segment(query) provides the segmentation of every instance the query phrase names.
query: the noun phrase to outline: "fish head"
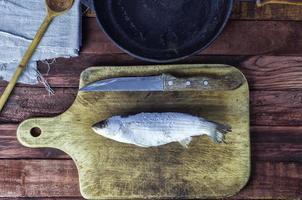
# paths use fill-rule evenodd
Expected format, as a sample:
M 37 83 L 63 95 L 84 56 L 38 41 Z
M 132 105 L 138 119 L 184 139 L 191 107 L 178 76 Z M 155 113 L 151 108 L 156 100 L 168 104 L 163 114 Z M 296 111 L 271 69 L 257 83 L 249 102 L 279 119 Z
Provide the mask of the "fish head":
M 92 129 L 97 133 L 107 138 L 115 140 L 123 134 L 123 126 L 121 120 L 118 118 L 114 118 L 115 117 L 105 120 L 102 121 L 94 125 L 93 125 Z

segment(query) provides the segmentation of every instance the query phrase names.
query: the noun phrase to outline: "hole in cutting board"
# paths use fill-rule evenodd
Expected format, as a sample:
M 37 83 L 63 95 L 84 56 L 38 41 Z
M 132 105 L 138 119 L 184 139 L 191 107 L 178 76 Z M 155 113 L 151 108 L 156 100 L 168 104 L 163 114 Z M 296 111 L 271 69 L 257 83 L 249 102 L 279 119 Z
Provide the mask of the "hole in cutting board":
M 30 132 L 31 136 L 34 137 L 39 137 L 40 136 L 42 132 L 40 128 L 39 127 L 35 127 L 31 129 Z

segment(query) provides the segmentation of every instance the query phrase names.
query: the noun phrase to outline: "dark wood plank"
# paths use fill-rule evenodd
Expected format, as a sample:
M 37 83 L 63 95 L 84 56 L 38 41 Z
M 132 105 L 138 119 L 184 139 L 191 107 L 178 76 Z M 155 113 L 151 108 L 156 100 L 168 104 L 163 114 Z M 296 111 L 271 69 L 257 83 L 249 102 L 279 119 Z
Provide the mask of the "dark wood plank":
M 276 5 L 278 4 L 271 5 L 267 5 L 263 7 L 257 7 L 255 3 L 249 2 L 240 2 L 240 0 L 236 1 L 235 2 L 234 7 L 232 13 L 231 19 L 240 20 L 290 20 L 301 21 L 302 19 L 302 7 L 297 6 L 283 5 Z M 95 17 L 95 13 L 90 10 L 86 10 L 85 14 L 84 12 L 85 17 Z
M 206 56 L 198 55 L 177 63 L 180 64 L 192 64 L 207 63 L 212 64 L 219 63 L 231 65 L 238 67 L 244 73 L 248 80 L 251 90 L 274 90 L 278 91 L 283 90 L 300 90 L 302 87 L 302 57 L 288 56 L 255 56 L 251 57 L 241 56 Z M 91 66 L 106 66 L 137 65 L 145 65 L 150 64 L 136 59 L 125 54 L 111 55 L 95 55 L 83 54 L 80 56 L 75 58 L 67 59 L 62 58 L 57 60 L 53 65 L 52 63 L 50 73 L 46 76 L 47 68 L 46 64 L 40 63 L 39 68 L 51 85 L 53 87 L 57 87 L 78 88 L 79 83 L 79 79 L 81 72 Z M 0 86 L 5 86 L 7 83 L 3 81 L 0 81 Z M 21 85 L 25 87 L 32 87 L 28 85 Z M 42 85 L 38 85 L 38 87 L 43 87 Z
M 206 63 L 212 64 L 219 63 L 231 65 L 238 67 L 244 73 L 248 80 L 251 90 L 277 90 L 302 89 L 302 57 L 286 56 L 256 56 L 252 57 L 236 56 L 194 56 L 190 58 L 179 63 L 179 64 Z M 80 72 L 90 66 L 110 66 L 114 65 L 118 66 L 123 65 L 146 65 L 147 63 L 133 58 L 125 54 L 103 56 L 91 55 L 83 55 L 79 56 L 81 57 L 70 59 L 60 59 L 55 63 L 53 65 L 50 74 L 46 77 L 47 79 L 53 87 L 78 87 Z M 41 64 L 39 69 L 43 72 L 47 71 L 45 64 Z
M 75 166 L 71 160 L 0 160 L 0 197 L 76 197 L 80 197 L 78 182 L 78 174 Z M 252 169 L 253 174 L 248 184 L 240 193 L 233 197 L 238 199 L 247 198 L 251 198 L 294 199 L 302 198 L 301 183 L 302 185 L 302 165 L 295 163 L 285 163 L 281 162 L 277 163 L 267 162 L 254 162 Z
M 295 20 L 302 20 L 302 7 L 298 6 L 280 5 L 274 4 L 276 5 L 268 5 L 260 8 L 255 5 L 254 3 L 248 2 L 243 2 L 237 1 L 234 5 L 234 7 L 233 12 L 231 17 L 232 19 L 241 20 Z
M 243 21 L 231 20 L 221 35 L 209 48 L 202 52 L 203 55 L 257 55 L 262 54 L 285 55 L 302 55 L 302 29 L 301 22 L 289 21 Z M 96 20 L 93 18 L 86 18 L 84 21 L 84 35 L 82 53 L 90 53 L 102 55 L 107 54 L 116 54 L 122 53 L 102 32 L 98 26 Z
M 53 87 L 73 87 L 78 88 L 79 84 L 79 79 L 81 72 L 89 67 L 94 66 L 122 66 L 141 65 L 142 67 L 145 65 L 153 65 L 147 62 L 141 61 L 130 56 L 126 54 L 101 55 L 89 54 L 81 54 L 79 57 L 68 59 L 61 58 L 51 65 L 51 70 L 48 75 L 44 74 L 46 73 L 48 68 L 46 64 L 40 63 L 39 65 L 39 69 L 45 76 L 45 77 Z M 190 64 L 207 63 L 211 64 L 222 63 L 236 66 L 247 57 L 233 56 L 193 56 L 190 58 L 185 60 L 177 63 L 180 64 Z M 0 85 L 3 86 L 7 84 L 2 81 Z
M 4 109 L 0 114 L 0 122 L 19 122 L 30 117 L 37 116 L 47 116 L 49 117 L 57 115 L 63 112 L 70 107 L 75 98 L 78 89 L 70 88 L 72 89 L 64 88 L 55 88 L 56 95 L 50 97 L 44 88 L 17 87 L 14 91 L 11 96 Z M 3 86 L 0 90 L 0 94 L 4 91 Z
M 90 67 L 95 66 L 123 66 L 140 65 L 142 66 L 155 64 L 142 61 L 132 57 L 127 54 L 110 54 L 106 55 L 88 54 L 83 54 L 83 52 L 80 56 L 72 58 L 58 58 L 54 63 L 50 65 L 51 68 L 48 74 L 45 73 L 48 71 L 48 66 L 40 61 L 38 69 L 47 80 L 52 87 L 56 87 L 79 88 L 79 78 L 82 71 Z M 204 56 L 196 55 L 198 56 L 193 56 L 185 60 L 178 62 L 178 64 L 198 64 L 202 63 L 215 64 L 219 63 L 231 65 L 235 66 L 239 66 L 239 63 L 244 61 L 247 57 L 243 56 Z M 8 82 L 0 81 L 0 86 L 6 86 Z M 27 85 L 23 84 L 22 87 L 32 87 L 31 85 Z M 38 87 L 43 87 L 43 85 L 35 85 Z
M 49 117 L 57 115 L 64 112 L 66 110 L 71 106 L 79 89 L 73 88 L 55 88 L 56 93 L 53 97 L 48 95 L 44 88 L 37 88 L 19 87 L 16 88 L 2 113 L 0 113 L 0 123 L 18 123 L 31 117 Z M 251 107 L 251 124 L 260 126 L 298 126 L 302 125 L 302 106 L 301 108 L 302 91 L 295 90 L 291 91 L 250 91 Z M 3 90 L 3 87 L 0 87 L 0 94 Z
M 15 197 L 17 198 L 11 197 L 0 197 L 0 200 L 86 200 L 82 197 L 62 197 L 64 198 L 60 197 L 41 197 L 37 198 L 33 197 Z
M 79 79 L 81 72 L 89 67 L 94 66 L 126 66 L 137 65 L 139 66 L 152 65 L 152 63 L 145 62 L 134 58 L 126 54 L 101 55 L 89 54 L 81 54 L 80 56 L 75 58 L 69 59 L 58 59 L 55 63 L 51 65 L 51 70 L 49 74 L 44 76 L 53 87 L 73 87 L 78 88 L 79 83 Z M 193 56 L 183 61 L 178 62 L 177 64 L 197 64 L 204 63 L 213 64 L 220 63 L 237 66 L 247 57 L 241 56 L 199 56 Z M 39 69 L 42 73 L 47 71 L 47 67 L 45 64 L 41 63 L 39 65 Z M 5 82 L 0 82 L 0 85 L 5 85 Z
M 241 63 L 239 68 L 243 71 L 249 82 L 251 89 L 256 90 L 291 90 L 295 89 L 299 90 L 302 89 L 302 57 L 284 56 L 254 56 L 247 59 Z
M 73 161 L 69 160 L 68 161 L 48 160 L 0 160 L 0 197 L 79 197 L 80 195 L 78 181 L 77 171 Z
M 301 101 L 302 95 L 301 91 L 286 91 L 282 92 L 276 91 L 251 91 L 250 96 L 251 101 L 250 105 L 251 115 L 251 125 L 272 126 L 298 126 L 302 125 L 302 112 Z
M 296 127 L 284 127 L 262 126 L 252 126 L 250 135 L 251 135 L 251 152 L 253 162 L 258 161 L 265 161 L 286 162 L 295 162 L 302 163 L 302 126 Z
M 83 21 L 83 39 L 81 51 L 83 53 L 91 53 L 104 54 L 121 53 L 123 52 L 113 44 L 101 30 L 97 22 L 96 18 L 84 18 Z
M 265 161 L 288 162 L 302 162 L 302 127 L 283 127 L 261 126 L 252 126 L 251 129 L 251 139 L 252 161 Z M 16 131 L 17 125 L 5 124 L 0 126 L 0 159 L 70 159 L 70 157 L 64 153 L 58 150 L 52 149 L 40 148 L 42 149 L 35 149 L 23 147 L 17 140 L 16 135 Z
M 302 199 L 302 192 L 301 188 L 302 182 L 302 165 L 295 163 L 282 163 L 260 162 L 254 162 L 252 165 L 252 175 L 248 184 L 240 193 L 233 197 L 237 199 L 262 199 L 266 198 L 273 199 Z
M 280 55 L 301 55 L 302 45 L 299 45 L 301 39 L 299 38 L 302 34 L 299 29 L 301 28 L 301 22 L 279 21 L 230 21 L 221 35 L 209 48 L 202 52 L 202 54 L 221 55 Z
M 1 125 L 0 126 L 0 159 L 3 158 L 12 159 L 23 158 L 35 158 L 48 159 L 52 158 L 59 159 L 70 159 L 70 157 L 66 155 L 66 154 L 59 150 L 43 148 L 39 149 L 27 148 L 21 145 L 18 141 L 16 135 L 17 125 L 11 124 L 3 124 Z

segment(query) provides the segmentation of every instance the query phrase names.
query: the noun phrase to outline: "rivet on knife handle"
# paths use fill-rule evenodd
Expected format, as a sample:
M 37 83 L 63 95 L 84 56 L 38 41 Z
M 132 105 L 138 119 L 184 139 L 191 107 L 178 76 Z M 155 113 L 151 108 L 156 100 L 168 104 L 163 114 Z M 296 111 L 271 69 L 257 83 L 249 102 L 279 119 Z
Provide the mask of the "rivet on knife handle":
M 171 91 L 186 90 L 191 91 L 195 90 L 212 91 L 223 91 L 232 90 L 236 89 L 242 85 L 243 81 L 242 77 L 237 76 L 239 75 L 231 74 L 217 77 L 205 76 L 196 77 L 188 78 L 178 78 L 171 75 L 164 74 L 163 76 L 164 84 L 164 91 Z
M 257 0 L 257 6 L 261 7 L 262 6 L 266 5 L 267 4 L 282 4 L 293 5 L 302 6 L 302 0 Z

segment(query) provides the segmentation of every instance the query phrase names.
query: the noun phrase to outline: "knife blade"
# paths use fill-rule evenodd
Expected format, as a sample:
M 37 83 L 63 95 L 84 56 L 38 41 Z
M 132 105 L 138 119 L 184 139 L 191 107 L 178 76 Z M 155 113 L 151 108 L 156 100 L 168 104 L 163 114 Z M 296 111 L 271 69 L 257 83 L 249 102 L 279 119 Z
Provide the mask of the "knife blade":
M 242 77 L 237 74 L 229 74 L 222 76 L 217 77 L 205 76 L 186 78 L 178 78 L 174 76 L 167 74 L 164 74 L 156 76 L 134 77 L 120 77 L 97 81 L 81 88 L 80 91 L 83 92 L 102 92 L 115 91 L 119 92 L 126 91 L 172 91 L 186 90 L 188 91 L 199 90 L 205 91 L 224 90 L 233 90 L 239 87 L 244 81 Z
M 84 87 L 79 90 L 82 91 L 86 91 L 84 92 L 91 91 L 161 91 L 163 90 L 163 86 L 162 77 L 160 76 L 148 76 L 146 77 L 121 77 L 108 79 L 95 82 Z

